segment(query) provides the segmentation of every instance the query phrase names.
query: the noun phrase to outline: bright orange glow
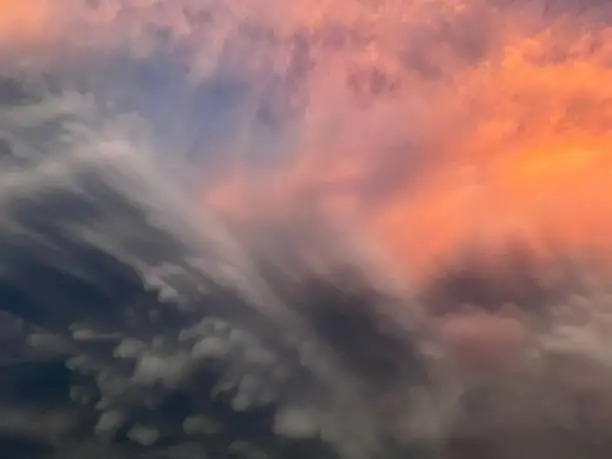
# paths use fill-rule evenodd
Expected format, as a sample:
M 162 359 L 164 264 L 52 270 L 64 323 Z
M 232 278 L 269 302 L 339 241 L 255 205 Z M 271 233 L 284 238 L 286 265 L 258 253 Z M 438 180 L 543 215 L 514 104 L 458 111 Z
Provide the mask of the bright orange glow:
M 445 46 L 434 48 L 429 53 L 453 71 L 449 77 L 415 76 L 409 69 L 401 75 L 407 84 L 389 101 L 368 108 L 381 113 L 361 119 L 349 112 L 354 106 L 347 104 L 346 123 L 355 138 L 363 137 L 363 143 L 352 142 L 353 149 L 317 147 L 303 151 L 296 166 L 279 172 L 260 181 L 242 177 L 219 188 L 209 195 L 212 204 L 226 214 L 257 194 L 272 212 L 290 212 L 306 202 L 330 213 L 357 216 L 376 239 L 402 262 L 423 271 L 440 257 L 449 256 L 460 244 L 476 242 L 493 249 L 515 235 L 539 245 L 547 238 L 577 247 L 599 246 L 608 251 L 612 224 L 612 150 L 612 65 L 612 29 L 601 26 L 590 29 L 583 23 L 570 17 L 541 25 L 510 14 L 496 46 L 484 60 L 457 66 Z M 417 146 L 434 160 L 418 178 L 410 176 L 407 164 L 405 182 L 364 212 L 364 189 L 382 162 L 395 160 L 379 149 L 385 130 L 376 131 L 367 121 L 393 126 L 386 131 L 396 136 L 403 122 L 407 130 L 416 130 Z M 416 109 L 417 122 L 412 121 L 415 95 L 427 102 Z M 250 203 L 242 209 L 256 209 L 260 216 L 264 207 Z M 330 96 L 318 80 L 315 93 Z M 382 66 L 393 72 L 395 63 L 382 59 Z M 413 154 L 407 146 L 403 157 Z
M 382 238 L 396 248 L 404 246 L 403 253 L 429 258 L 434 254 L 442 255 L 456 244 L 469 240 L 495 245 L 514 235 L 526 237 L 550 236 L 565 243 L 610 248 L 609 235 L 612 228 L 612 198 L 608 186 L 612 173 L 612 137 L 612 89 L 602 82 L 610 81 L 612 71 L 595 56 L 581 55 L 579 50 L 570 58 L 557 62 L 533 62 L 553 49 L 552 33 L 548 30 L 544 35 L 508 45 L 504 56 L 493 70 L 476 69 L 470 78 L 478 78 L 478 101 L 486 104 L 486 116 L 474 125 L 468 136 L 455 146 L 449 161 L 441 165 L 418 193 L 402 194 L 391 201 L 375 225 Z
M 128 8 L 119 0 L 105 0 L 90 10 L 77 0 L 0 1 L 0 51 L 17 50 L 26 45 L 53 43 L 65 53 L 73 48 L 92 53 L 90 45 L 110 44 L 143 56 L 156 46 L 145 26 L 163 28 L 190 53 L 187 67 L 197 80 L 213 73 L 220 54 L 245 23 L 268 38 L 251 49 L 240 59 L 240 72 L 271 72 L 289 78 L 296 42 L 306 41 L 310 63 L 302 97 L 307 101 L 287 166 L 257 170 L 236 166 L 203 191 L 207 203 L 226 217 L 249 220 L 273 216 L 289 218 L 297 212 L 321 213 L 358 224 L 403 264 L 423 273 L 440 257 L 447 257 L 462 243 L 476 241 L 493 249 L 514 235 L 530 239 L 534 245 L 548 237 L 576 248 L 595 245 L 605 251 L 611 247 L 608 235 L 612 227 L 612 198 L 607 185 L 612 179 L 612 24 L 605 23 L 607 5 L 578 7 L 566 1 L 566 11 L 552 11 L 544 0 L 505 1 L 495 0 L 295 0 L 291 1 L 219 0 L 133 1 Z M 205 14 L 188 16 L 187 11 L 198 9 Z

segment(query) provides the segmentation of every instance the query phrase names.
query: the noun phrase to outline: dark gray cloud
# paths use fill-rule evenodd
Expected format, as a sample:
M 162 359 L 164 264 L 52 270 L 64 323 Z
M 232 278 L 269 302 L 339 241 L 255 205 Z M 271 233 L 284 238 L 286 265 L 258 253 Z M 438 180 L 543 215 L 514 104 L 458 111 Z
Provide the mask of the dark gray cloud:
M 101 116 L 94 99 L 74 94 L 56 94 L 28 104 L 6 108 L 0 116 L 16 150 L 3 173 L 0 287 L 6 318 L 3 335 L 12 351 L 3 356 L 1 373 L 5 379 L 2 430 L 7 437 L 3 445 L 21 458 L 18 448 L 34 448 L 40 442 L 40 454 L 64 455 L 111 441 L 113 454 L 130 454 L 141 449 L 147 457 L 202 442 L 209 454 L 254 455 L 258 449 L 283 455 L 312 454 L 318 448 L 362 453 L 381 446 L 370 401 L 361 392 L 361 381 L 371 358 L 341 344 L 355 334 L 368 333 L 384 355 L 391 350 L 401 355 L 408 342 L 387 343 L 371 323 L 367 303 L 363 306 L 364 317 L 354 322 L 339 300 L 349 293 L 334 285 L 295 285 L 283 280 L 282 265 L 265 272 L 257 267 L 259 256 L 238 244 L 230 234 L 199 209 L 194 212 L 183 190 L 159 172 L 154 155 L 148 156 L 130 133 L 141 125 L 128 126 L 129 119 Z M 384 371 L 401 368 L 396 357 L 379 369 L 371 384 L 374 391 Z M 373 305 L 379 301 L 375 295 L 369 300 L 358 289 L 354 295 Z M 332 312 L 337 302 L 339 317 Z M 48 422 L 58 427 L 47 431 Z

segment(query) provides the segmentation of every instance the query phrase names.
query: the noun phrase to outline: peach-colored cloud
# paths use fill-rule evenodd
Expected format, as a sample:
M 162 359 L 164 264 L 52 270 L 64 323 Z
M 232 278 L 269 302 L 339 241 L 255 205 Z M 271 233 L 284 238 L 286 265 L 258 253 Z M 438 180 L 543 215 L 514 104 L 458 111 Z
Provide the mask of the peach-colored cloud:
M 441 319 L 436 331 L 441 343 L 446 350 L 452 354 L 456 361 L 470 370 L 507 370 L 513 361 L 518 362 L 529 344 L 529 336 L 527 330 L 521 322 L 512 318 L 491 316 L 483 313 L 472 315 L 463 315 Z
M 17 2 L 10 0 L 1 0 L 0 5 L 0 43 L 4 46 L 10 46 L 17 47 L 25 43 L 30 43 L 47 39 L 57 31 L 53 30 L 58 19 L 57 15 L 61 12 L 57 8 L 53 6 L 53 2 L 45 0 L 33 0 L 26 2 Z
M 612 118 L 610 68 L 612 24 L 594 20 L 587 7 L 580 15 L 568 8 L 567 14 L 542 13 L 544 2 L 514 2 L 512 6 L 486 1 L 383 3 L 368 12 L 342 9 L 328 15 L 303 12 L 309 23 L 335 22 L 362 32 L 364 42 L 357 46 L 348 45 L 331 50 L 315 47 L 322 71 L 314 71 L 308 86 L 310 98 L 302 142 L 295 165 L 260 176 L 241 171 L 206 196 L 220 211 L 231 214 L 243 202 L 243 213 L 257 208 L 259 217 L 266 202 L 271 212 L 290 212 L 307 205 L 337 215 L 344 213 L 359 217 L 379 242 L 408 265 L 423 267 L 455 250 L 460 243 L 477 241 L 494 246 L 515 235 L 533 240 L 550 236 L 567 244 L 608 246 L 607 237 L 612 219 L 612 203 L 606 186 L 612 175 L 610 125 Z M 373 184 L 382 188 L 387 180 L 390 186 L 372 202 Z M 332 133 L 322 139 L 326 127 Z M 433 4 L 446 8 L 433 11 Z

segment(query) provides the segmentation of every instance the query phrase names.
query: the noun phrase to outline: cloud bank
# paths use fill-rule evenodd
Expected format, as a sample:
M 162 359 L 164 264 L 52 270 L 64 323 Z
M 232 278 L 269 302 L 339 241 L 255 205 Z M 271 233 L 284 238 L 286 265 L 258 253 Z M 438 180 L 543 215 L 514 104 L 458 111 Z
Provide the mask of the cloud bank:
M 0 283 L 2 319 L 0 440 L 11 457 L 155 457 L 250 456 L 371 458 L 410 454 L 420 457 L 543 458 L 610 457 L 609 277 L 602 262 L 584 249 L 606 254 L 609 205 L 607 196 L 610 8 L 605 2 L 533 1 L 299 1 L 61 1 L 7 5 L 0 21 L 0 189 Z

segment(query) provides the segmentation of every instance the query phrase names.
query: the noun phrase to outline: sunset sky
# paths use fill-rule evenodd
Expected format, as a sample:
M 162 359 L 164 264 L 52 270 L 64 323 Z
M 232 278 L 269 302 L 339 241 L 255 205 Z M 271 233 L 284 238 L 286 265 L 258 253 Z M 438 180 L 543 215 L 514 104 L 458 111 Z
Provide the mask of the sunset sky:
M 178 111 L 153 90 L 147 97 L 157 116 L 165 110 L 189 119 L 201 144 L 189 148 L 205 150 L 199 199 L 226 217 L 244 221 L 312 212 L 356 224 L 403 265 L 424 268 L 474 240 L 493 249 L 510 238 L 520 237 L 538 245 L 549 238 L 567 245 L 609 248 L 608 233 L 612 224 L 612 200 L 607 189 L 612 175 L 611 139 L 612 113 L 612 8 L 594 0 L 577 3 L 563 0 L 397 0 L 191 1 L 100 1 L 91 6 L 73 0 L 15 2 L 3 0 L 0 21 L 0 58 L 7 69 L 34 68 L 38 62 L 63 64 L 73 56 L 127 53 L 143 59 L 174 58 L 185 71 L 181 93 L 188 102 L 190 92 L 214 82 L 238 81 L 244 93 L 200 102 L 203 112 Z M 217 111 L 207 101 L 226 105 Z M 163 40 L 152 29 L 165 31 Z

